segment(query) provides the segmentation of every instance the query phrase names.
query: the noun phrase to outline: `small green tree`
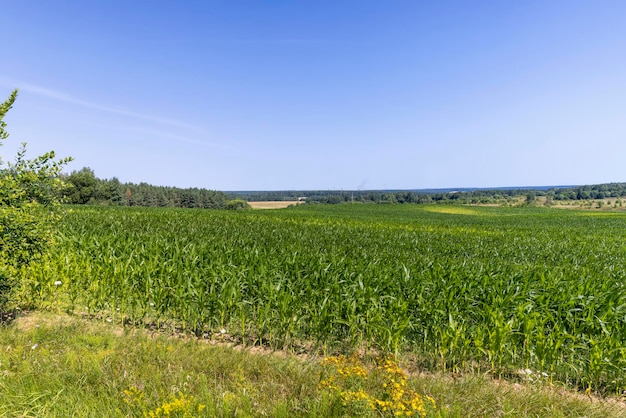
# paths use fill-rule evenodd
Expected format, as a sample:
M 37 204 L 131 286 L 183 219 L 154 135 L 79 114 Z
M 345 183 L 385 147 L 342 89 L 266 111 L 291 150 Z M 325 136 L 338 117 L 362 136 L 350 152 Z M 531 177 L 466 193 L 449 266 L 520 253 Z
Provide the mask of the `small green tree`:
M 234 199 L 226 202 L 225 208 L 229 210 L 247 210 L 251 209 L 251 207 L 245 200 L 241 199 Z
M 63 166 L 69 162 L 72 158 L 56 159 L 53 150 L 31 160 L 26 159 L 26 146 L 24 142 L 18 152 L 14 163 L 0 161 L 0 311 L 5 309 L 12 290 L 17 283 L 17 270 L 40 256 L 51 243 L 53 239 L 54 226 L 59 217 L 57 196 L 62 183 L 58 176 Z M 5 102 L 0 105 L 0 146 L 8 136 L 3 118 L 12 107 L 17 97 L 17 90 L 14 90 Z
M 87 204 L 96 198 L 98 185 L 98 181 L 92 169 L 85 167 L 78 171 L 73 171 L 65 180 L 67 186 L 63 192 L 66 202 L 74 204 Z

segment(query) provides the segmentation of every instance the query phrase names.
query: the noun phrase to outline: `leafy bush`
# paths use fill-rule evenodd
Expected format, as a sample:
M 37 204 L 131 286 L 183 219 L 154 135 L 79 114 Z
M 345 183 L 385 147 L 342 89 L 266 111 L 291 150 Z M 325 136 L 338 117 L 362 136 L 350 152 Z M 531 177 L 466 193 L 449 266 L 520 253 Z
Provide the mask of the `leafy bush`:
M 234 199 L 226 202 L 226 204 L 225 208 L 229 210 L 246 210 L 251 209 L 250 205 L 244 200 L 240 199 Z
M 58 217 L 56 193 L 62 184 L 57 177 L 63 166 L 72 159 L 56 159 L 53 150 L 31 160 L 26 159 L 26 146 L 22 144 L 14 163 L 0 161 L 0 310 L 5 309 L 12 289 L 16 284 L 15 273 L 16 269 L 29 263 L 43 253 L 52 241 L 54 224 Z M 4 117 L 11 108 L 17 96 L 15 89 L 4 103 L 0 104 L 0 145 L 8 136 L 5 127 Z

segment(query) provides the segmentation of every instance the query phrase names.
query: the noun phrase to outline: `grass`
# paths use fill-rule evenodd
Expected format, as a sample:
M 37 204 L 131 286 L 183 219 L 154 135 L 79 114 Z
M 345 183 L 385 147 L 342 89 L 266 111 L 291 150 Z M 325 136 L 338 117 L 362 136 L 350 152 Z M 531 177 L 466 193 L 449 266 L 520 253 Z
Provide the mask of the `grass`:
M 319 408 L 326 408 L 323 401 L 311 404 L 311 398 L 316 396 L 316 382 L 310 379 L 316 364 L 308 364 L 294 358 L 277 358 L 267 355 L 250 355 L 246 352 L 219 345 L 210 345 L 196 339 L 168 337 L 130 329 L 122 330 L 118 326 L 66 316 L 55 316 L 38 312 L 20 319 L 2 332 L 0 362 L 0 390 L 3 395 L 0 416 L 79 416 L 89 417 L 142 415 L 170 402 L 180 394 L 193 397 L 199 405 L 204 405 L 202 416 L 291 416 L 298 411 L 301 403 L 309 403 L 308 410 L 312 412 Z M 133 403 L 131 394 L 141 393 L 142 401 L 139 405 Z
M 384 413 L 358 409 L 354 404 L 342 405 L 341 397 L 320 387 L 321 377 L 328 371 L 321 358 L 292 356 L 279 351 L 270 352 L 210 343 L 205 340 L 150 332 L 135 328 L 122 328 L 119 324 L 56 313 L 37 311 L 19 317 L 12 323 L 0 329 L 0 417 L 123 417 L 146 416 L 260 416 L 287 417 L 352 416 L 356 410 L 366 416 L 385 416 Z M 414 368 L 415 360 L 405 356 L 397 362 L 410 370 L 407 387 L 424 396 L 432 396 L 438 408 L 428 416 L 453 417 L 478 416 L 613 417 L 626 416 L 624 403 L 585 396 L 544 382 L 528 381 L 516 383 L 500 381 L 478 374 L 455 375 L 440 373 L 422 373 Z M 363 387 L 382 388 L 382 381 L 373 380 Z M 366 366 L 372 363 L 365 359 Z

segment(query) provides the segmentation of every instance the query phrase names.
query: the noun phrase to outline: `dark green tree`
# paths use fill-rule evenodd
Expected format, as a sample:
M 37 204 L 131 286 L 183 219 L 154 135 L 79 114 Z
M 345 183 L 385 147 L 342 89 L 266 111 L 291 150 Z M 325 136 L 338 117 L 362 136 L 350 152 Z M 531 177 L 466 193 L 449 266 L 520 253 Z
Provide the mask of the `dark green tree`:
M 78 171 L 74 171 L 66 178 L 67 186 L 64 192 L 66 196 L 68 203 L 79 204 L 85 204 L 96 198 L 98 182 L 92 169 L 85 167 Z
M 98 180 L 96 195 L 96 199 L 99 203 L 103 204 L 112 205 L 118 206 L 123 204 L 123 189 L 121 184 L 119 180 L 114 176 L 111 180 Z

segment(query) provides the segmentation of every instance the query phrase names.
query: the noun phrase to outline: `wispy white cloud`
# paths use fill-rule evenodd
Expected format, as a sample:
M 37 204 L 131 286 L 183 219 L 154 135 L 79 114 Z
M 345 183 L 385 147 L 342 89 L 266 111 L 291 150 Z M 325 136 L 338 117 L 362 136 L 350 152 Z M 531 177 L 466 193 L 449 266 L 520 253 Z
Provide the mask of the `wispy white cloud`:
M 180 128 L 206 135 L 208 132 L 200 127 L 176 120 L 134 112 L 119 108 L 105 106 L 77 98 L 65 93 L 44 87 L 11 79 L 6 77 L 0 76 L 0 84 L 4 84 L 10 86 L 17 86 L 20 90 L 66 103 L 75 105 L 104 112 L 152 122 L 155 122 Z
M 214 148 L 219 148 L 225 150 L 235 150 L 236 148 L 224 144 L 207 141 L 188 137 L 179 135 L 171 134 L 160 131 L 150 129 L 127 127 L 125 129 L 128 131 L 139 133 L 145 135 L 169 139 L 181 142 L 192 144 L 207 146 L 207 145 Z

